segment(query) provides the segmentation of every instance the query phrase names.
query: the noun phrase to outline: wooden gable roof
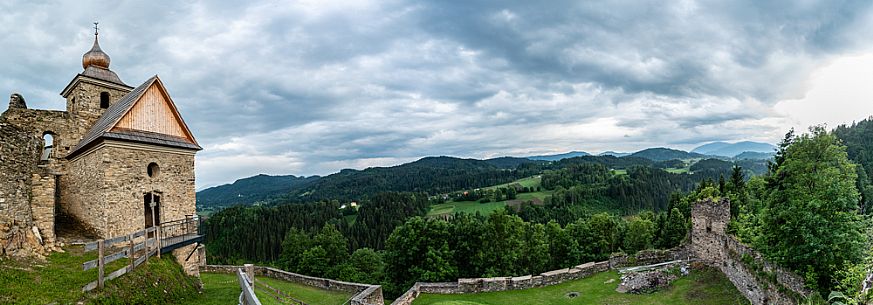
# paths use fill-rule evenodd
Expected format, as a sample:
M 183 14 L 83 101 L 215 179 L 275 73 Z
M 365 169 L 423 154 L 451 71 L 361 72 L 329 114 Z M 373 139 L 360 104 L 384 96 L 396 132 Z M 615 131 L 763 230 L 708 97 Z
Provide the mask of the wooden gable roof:
M 155 75 L 115 103 L 111 105 L 68 156 L 69 159 L 98 142 L 102 138 L 145 143 L 180 148 L 198 150 L 202 149 L 198 144 L 179 113 L 176 107 L 159 78 Z

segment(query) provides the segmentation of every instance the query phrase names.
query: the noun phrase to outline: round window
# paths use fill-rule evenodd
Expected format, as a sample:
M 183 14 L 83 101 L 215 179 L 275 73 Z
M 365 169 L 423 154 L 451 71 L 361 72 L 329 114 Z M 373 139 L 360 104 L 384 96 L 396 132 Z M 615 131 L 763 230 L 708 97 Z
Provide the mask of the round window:
M 149 164 L 147 168 L 147 173 L 149 177 L 156 177 L 159 175 L 160 171 L 160 169 L 157 163 L 152 162 L 152 163 Z

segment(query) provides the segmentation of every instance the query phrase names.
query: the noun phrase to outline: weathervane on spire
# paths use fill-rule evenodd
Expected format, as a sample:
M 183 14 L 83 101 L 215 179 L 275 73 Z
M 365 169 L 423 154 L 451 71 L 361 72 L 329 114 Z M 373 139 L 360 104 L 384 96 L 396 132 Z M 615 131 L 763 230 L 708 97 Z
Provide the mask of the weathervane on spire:
M 92 24 L 96 25 L 94 26 L 95 32 L 95 36 L 98 36 L 99 30 L 98 26 L 99 22 L 95 22 Z

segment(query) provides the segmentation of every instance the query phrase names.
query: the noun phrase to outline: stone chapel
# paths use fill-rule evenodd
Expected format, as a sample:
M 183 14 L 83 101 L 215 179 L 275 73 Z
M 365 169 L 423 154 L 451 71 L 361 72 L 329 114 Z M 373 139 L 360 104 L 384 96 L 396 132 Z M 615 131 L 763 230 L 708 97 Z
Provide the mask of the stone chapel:
M 93 45 L 82 57 L 82 71 L 76 75 L 60 93 L 66 102 L 66 111 L 29 109 L 23 96 L 17 93 L 12 94 L 8 108 L 0 117 L 0 204 L 0 255 L 41 255 L 58 248 L 55 242 L 56 216 L 61 215 L 72 218 L 93 236 L 108 238 L 123 235 L 169 221 L 193 217 L 195 213 L 195 153 L 201 149 L 160 78 L 155 75 L 134 88 L 126 84 L 110 68 L 110 57 L 100 48 L 96 30 Z

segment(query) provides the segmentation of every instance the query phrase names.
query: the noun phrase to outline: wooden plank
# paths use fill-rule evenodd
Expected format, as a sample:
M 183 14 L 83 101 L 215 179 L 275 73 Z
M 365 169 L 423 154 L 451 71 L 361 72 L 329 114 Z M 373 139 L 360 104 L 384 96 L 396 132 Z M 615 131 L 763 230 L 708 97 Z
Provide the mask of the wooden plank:
M 125 250 L 122 250 L 107 256 L 104 259 L 104 263 L 107 264 L 124 257 L 127 257 L 127 249 L 123 249 Z
M 123 116 L 113 128 L 139 130 L 175 136 L 187 139 L 193 142 L 185 131 L 180 118 L 177 118 L 175 113 L 169 104 L 170 102 L 161 92 L 157 85 L 154 85 L 145 92 L 130 110 L 130 111 Z
M 106 279 L 107 281 L 110 280 L 120 277 L 122 275 L 126 274 L 129 270 L 128 266 L 125 266 L 107 275 Z
M 86 271 L 94 268 L 97 267 L 98 263 L 98 260 L 96 259 L 94 260 L 93 260 L 83 263 L 83 271 Z
M 95 281 L 89 283 L 85 286 L 82 288 L 82 292 L 87 292 L 92 290 L 96 288 L 98 284 L 98 281 L 95 280 Z
M 145 261 L 147 257 L 145 256 L 141 256 L 135 260 L 134 267 L 136 267 L 140 265 Z
M 245 304 L 254 305 L 262 305 L 254 292 L 252 286 L 248 278 L 240 267 L 237 271 L 237 276 L 242 293 Z
M 109 263 L 123 257 L 127 257 L 129 253 L 133 253 L 128 249 L 124 249 L 117 252 L 104 257 L 104 263 L 108 264 Z M 83 270 L 89 270 L 95 267 L 97 267 L 98 263 L 98 259 L 96 259 L 83 263 Z
M 121 236 L 105 240 L 104 241 L 104 246 L 106 247 L 110 247 L 115 244 L 121 242 L 126 241 L 128 238 L 127 234 L 123 236 Z
M 98 247 L 98 242 L 96 241 L 94 242 L 86 243 L 84 248 L 84 252 L 89 252 L 97 249 Z
M 133 234 L 132 238 L 136 238 L 144 235 L 145 234 L 145 230 L 141 230 L 139 231 L 138 231 L 134 233 Z

